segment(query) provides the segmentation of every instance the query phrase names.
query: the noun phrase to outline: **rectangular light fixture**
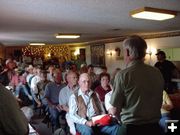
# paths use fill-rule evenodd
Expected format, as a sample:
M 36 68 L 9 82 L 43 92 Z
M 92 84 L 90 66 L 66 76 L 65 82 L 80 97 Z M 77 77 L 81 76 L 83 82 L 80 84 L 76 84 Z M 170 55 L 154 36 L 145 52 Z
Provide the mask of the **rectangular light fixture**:
M 80 37 L 80 35 L 76 34 L 59 34 L 55 36 L 57 37 L 55 38 L 62 38 L 71 39 L 75 39 Z
M 178 14 L 176 13 L 178 12 L 169 10 L 161 9 L 154 8 L 148 7 L 142 7 L 144 8 L 137 9 L 130 12 L 130 15 L 134 18 L 146 19 L 151 20 L 155 20 L 160 21 L 173 18 Z
M 32 45 L 37 46 L 40 45 L 38 46 L 45 45 L 45 43 L 44 43 L 30 43 L 28 44 L 34 46 Z

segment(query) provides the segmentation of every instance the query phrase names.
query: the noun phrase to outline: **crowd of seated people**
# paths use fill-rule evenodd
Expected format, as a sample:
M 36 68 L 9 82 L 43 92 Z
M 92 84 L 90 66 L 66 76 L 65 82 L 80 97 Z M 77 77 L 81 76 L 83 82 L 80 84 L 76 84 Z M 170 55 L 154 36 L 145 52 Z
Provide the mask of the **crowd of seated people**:
M 43 69 L 39 65 L 33 66 L 32 64 L 22 67 L 16 63 L 13 59 L 8 59 L 2 69 L 0 73 L 0 82 L 5 86 L 7 86 L 7 88 L 11 88 L 12 93 L 21 107 L 31 105 L 34 110 L 42 107 L 46 115 L 47 113 L 54 130 L 60 128 L 59 116 L 65 112 L 65 115 L 69 111 L 68 106 L 69 98 L 73 91 L 79 87 L 78 82 L 78 78 L 80 74 L 87 73 L 90 75 L 92 84 L 96 81 L 101 82 L 95 73 L 93 65 L 85 66 L 87 65 L 83 64 L 78 71 L 76 64 L 67 65 L 68 69 L 62 69 L 58 68 L 54 65 L 50 64 L 47 69 Z M 75 134 L 75 130 L 70 127 L 71 120 L 68 121 L 68 114 L 65 117 L 72 133 Z
M 87 127 L 95 127 L 92 121 L 90 121 L 92 117 L 96 115 L 107 114 L 109 113 L 109 108 L 111 108 L 110 100 L 113 90 L 112 86 L 114 81 L 115 75 L 122 69 L 116 68 L 112 75 L 108 73 L 107 67 L 103 67 L 100 69 L 100 73 L 96 74 L 94 70 L 94 66 L 90 64 L 90 65 L 83 64 L 78 71 L 76 64 L 72 64 L 67 66 L 69 68 L 65 69 L 58 68 L 54 65 L 50 64 L 47 69 L 43 69 L 38 66 L 28 65 L 23 68 L 19 66 L 11 59 L 7 61 L 0 74 L 0 82 L 5 86 L 11 86 L 12 90 L 12 94 L 16 97 L 17 101 L 22 105 L 30 105 L 25 103 L 27 99 L 32 105 L 34 109 L 43 108 L 44 115 L 48 115 L 49 118 L 54 131 L 61 127 L 61 123 L 59 118 L 62 114 L 69 127 L 69 130 L 65 130 L 73 135 L 77 135 L 80 131 L 82 135 L 95 132 Z M 111 128 L 104 126 L 100 129 L 96 128 L 95 131 L 98 129 L 101 133 L 116 134 L 118 129 L 118 125 L 116 122 Z M 84 99 L 86 106 L 91 98 L 97 103 L 92 102 L 89 107 L 94 109 L 91 109 L 88 113 L 88 108 L 85 107 L 84 103 L 80 104 L 79 101 L 82 101 L 82 97 Z M 167 115 L 163 114 L 160 123 L 164 129 L 164 120 Z M 82 93 L 82 91 L 90 90 L 89 93 L 89 97 L 85 95 L 79 97 Z M 169 116 L 173 107 L 173 104 L 166 112 Z M 79 107 L 86 108 L 82 112 L 78 112 L 77 109 Z M 162 105 L 162 109 L 164 109 L 166 105 Z M 118 115 L 116 119 L 121 119 Z M 93 92 L 96 96 L 92 96 Z M 164 101 L 163 103 L 168 103 Z M 85 87 L 84 82 L 86 85 Z M 68 108 L 71 107 L 71 109 Z

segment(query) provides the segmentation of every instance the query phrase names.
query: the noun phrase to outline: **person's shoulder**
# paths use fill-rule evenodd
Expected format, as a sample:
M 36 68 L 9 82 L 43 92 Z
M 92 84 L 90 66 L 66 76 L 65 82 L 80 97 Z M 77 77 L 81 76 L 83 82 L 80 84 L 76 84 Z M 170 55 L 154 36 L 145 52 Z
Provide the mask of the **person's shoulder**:
M 104 95 L 106 96 L 104 97 L 110 97 L 111 96 L 113 91 L 112 90 L 110 91 Z
M 159 61 L 155 63 L 154 66 L 156 67 L 160 65 L 161 63 Z
M 114 82 L 115 80 L 118 81 L 116 80 L 121 80 L 124 75 L 128 73 L 128 69 L 125 69 L 118 71 L 116 75 L 115 76 Z
M 78 89 L 74 90 L 72 95 L 78 95 L 80 92 L 80 88 L 76 88 Z
M 46 85 L 54 85 L 56 83 L 54 82 L 50 82 Z
M 144 71 L 148 72 L 148 74 L 152 75 L 150 76 L 155 76 L 155 77 L 160 79 L 162 82 L 164 80 L 161 72 L 159 69 L 150 65 L 146 64 L 146 70 Z
M 69 88 L 67 85 L 63 84 L 61 85 L 65 86 L 60 90 L 63 91 L 70 89 Z
M 159 72 L 160 73 L 159 69 L 150 65 L 146 64 L 144 64 L 147 69 L 148 67 L 148 70 L 153 70 L 151 71 Z
M 55 82 L 51 82 L 47 83 L 46 87 L 51 87 L 55 85 Z
M 69 89 L 67 85 L 63 87 L 62 86 L 60 93 L 62 93 L 62 94 L 67 92 Z
M 164 60 L 163 63 L 166 64 L 174 64 L 172 62 L 168 60 Z
M 167 95 L 167 93 L 164 89 L 163 91 L 163 95 Z
M 41 80 L 37 82 L 37 85 L 41 85 L 45 83 L 43 82 L 45 81 Z
M 166 60 L 163 61 L 167 63 L 172 63 L 172 62 L 166 59 Z
M 78 90 L 74 91 L 70 96 L 69 99 L 70 99 L 73 100 L 71 99 L 76 99 L 78 95 Z
M 9 90 L 5 88 L 5 86 L 0 83 L 0 96 L 11 95 L 10 91 Z
M 164 89 L 163 91 L 163 100 L 167 100 L 169 97 L 166 91 Z
M 100 91 L 98 90 L 102 89 L 102 87 L 103 86 L 99 85 L 95 88 L 95 91 Z
M 36 76 L 35 74 L 33 77 L 32 75 L 32 80 L 31 81 L 33 82 L 37 80 L 38 78 L 37 74 Z
M 174 63 L 168 60 L 165 60 L 164 62 L 169 65 L 171 65 L 175 67 L 175 65 L 173 64 Z
M 127 74 L 128 72 L 129 74 L 129 70 L 130 72 L 132 67 L 128 67 L 126 68 L 121 70 L 117 72 L 116 77 L 117 78 L 118 77 L 119 78 Z
M 10 90 L 9 92 L 9 90 L 5 88 L 6 87 L 1 84 L 0 85 L 0 97 L 1 103 L 4 103 L 6 101 L 10 103 L 11 101 L 11 103 L 15 101 L 15 99 L 11 92 Z
M 61 89 L 60 87 L 61 90 L 67 86 L 67 84 L 65 83 L 61 83 L 60 85 Z

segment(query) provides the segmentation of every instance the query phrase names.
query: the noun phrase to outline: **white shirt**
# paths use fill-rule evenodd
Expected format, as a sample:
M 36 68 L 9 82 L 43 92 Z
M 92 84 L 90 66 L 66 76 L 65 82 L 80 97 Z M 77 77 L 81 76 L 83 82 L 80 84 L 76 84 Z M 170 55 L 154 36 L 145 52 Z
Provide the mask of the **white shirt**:
M 111 96 L 112 94 L 112 90 L 106 94 L 105 97 L 104 104 L 105 102 L 105 107 L 107 111 L 111 108 L 113 107 L 110 103 Z
M 37 84 L 40 80 L 41 82 L 41 77 L 40 77 L 37 75 L 33 77 L 31 81 L 31 89 L 36 95 L 38 92 Z
M 28 74 L 26 77 L 26 81 L 28 84 L 29 86 L 29 79 L 34 75 L 32 74 Z
M 82 117 L 77 114 L 78 108 L 75 95 L 74 94 L 70 96 L 69 103 L 69 115 L 71 119 L 74 123 L 83 124 L 85 124 L 87 120 L 86 119 Z M 81 90 L 80 88 L 78 91 L 78 96 L 81 95 L 84 101 L 86 106 L 87 106 L 87 112 L 86 114 L 89 120 L 94 116 L 96 115 L 95 112 L 94 107 L 93 109 L 92 99 L 90 99 L 90 95 L 91 96 L 93 92 L 91 89 L 88 94 L 89 95 L 84 94 Z M 98 96 L 97 96 L 100 103 L 101 109 L 102 110 L 104 111 L 103 106 Z
M 59 94 L 59 103 L 60 105 L 64 105 L 68 106 L 69 99 L 72 94 L 73 94 L 74 90 L 71 90 L 68 85 L 66 87 L 62 88 Z M 75 90 L 79 89 L 77 88 L 79 87 L 75 88 Z
M 172 105 L 172 102 L 168 95 L 166 91 L 164 89 L 163 94 L 163 101 L 162 105 L 168 104 L 166 105 Z M 161 114 L 170 113 L 170 111 L 166 110 L 161 107 Z

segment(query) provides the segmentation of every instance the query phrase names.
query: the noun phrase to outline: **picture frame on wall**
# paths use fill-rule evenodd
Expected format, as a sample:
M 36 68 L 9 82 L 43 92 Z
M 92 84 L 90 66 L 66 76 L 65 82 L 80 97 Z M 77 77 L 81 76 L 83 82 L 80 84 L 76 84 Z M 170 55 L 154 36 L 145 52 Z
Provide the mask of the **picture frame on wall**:
M 117 47 L 115 48 L 116 60 L 123 60 L 123 55 L 121 51 L 121 48 Z
M 91 47 L 91 64 L 95 66 L 105 66 L 105 45 L 103 44 L 100 44 L 96 45 L 91 45 L 90 49 Z

